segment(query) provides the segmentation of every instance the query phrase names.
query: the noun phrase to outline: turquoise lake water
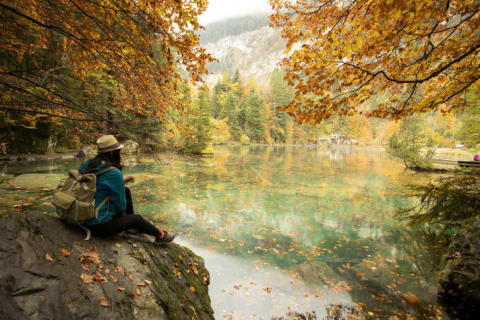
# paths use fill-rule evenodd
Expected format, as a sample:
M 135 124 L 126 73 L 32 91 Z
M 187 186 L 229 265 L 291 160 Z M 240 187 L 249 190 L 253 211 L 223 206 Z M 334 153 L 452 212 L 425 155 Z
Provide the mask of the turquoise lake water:
M 179 235 L 177 242 L 188 247 L 204 258 L 211 275 L 210 294 L 216 319 L 267 319 L 284 316 L 291 312 L 314 315 L 319 319 L 337 315 L 341 318 L 405 319 L 409 317 L 439 319 L 447 318 L 436 302 L 436 281 L 441 251 L 435 242 L 418 231 L 407 228 L 393 216 L 396 207 L 409 203 L 401 193 L 403 184 L 430 181 L 439 176 L 406 172 L 401 163 L 391 159 L 380 149 L 339 148 L 333 149 L 299 146 L 239 146 L 215 148 L 215 157 L 203 158 L 167 154 L 156 155 L 160 161 L 148 160 L 141 163 L 130 162 L 124 169 L 124 175 L 135 175 L 136 183 L 131 186 L 136 210 L 164 229 L 177 231 Z M 26 204 L 50 213 L 51 209 L 47 204 L 48 187 L 41 183 L 65 174 L 65 169 L 80 164 L 77 160 L 50 162 L 33 162 L 26 164 L 5 164 L 2 173 L 12 175 L 18 186 L 34 177 L 36 191 L 13 192 L 3 187 L 0 214 Z

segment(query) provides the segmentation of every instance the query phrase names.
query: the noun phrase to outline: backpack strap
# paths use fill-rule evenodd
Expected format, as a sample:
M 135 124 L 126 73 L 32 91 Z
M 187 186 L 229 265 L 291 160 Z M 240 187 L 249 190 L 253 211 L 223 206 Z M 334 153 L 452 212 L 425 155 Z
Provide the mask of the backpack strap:
M 95 218 L 100 221 L 101 221 L 106 218 L 106 214 L 102 219 L 99 219 L 99 212 L 102 207 L 110 200 L 110 197 L 108 196 L 96 207 L 95 214 Z M 107 207 L 107 211 L 108 213 L 108 209 Z
M 88 234 L 86 236 L 84 239 L 86 241 L 90 240 L 91 236 L 91 230 L 77 222 L 77 225 Z
M 88 234 L 86 236 L 84 239 L 86 241 L 90 240 L 91 236 L 91 232 L 90 229 L 89 229 L 78 222 L 78 200 L 76 200 L 75 203 L 75 220 L 77 225 Z
M 111 166 L 106 169 L 100 172 L 94 174 L 97 176 L 98 176 L 111 170 L 115 169 L 115 167 L 113 166 Z
M 88 234 L 86 236 L 84 239 L 86 241 L 90 240 L 91 236 L 91 232 L 90 229 L 77 222 L 77 225 Z M 98 215 L 100 208 L 108 202 L 109 198 L 108 196 L 107 198 L 102 201 L 95 211 L 95 218 L 98 219 Z M 98 173 L 95 173 L 95 176 L 98 176 L 109 171 L 113 169 L 115 169 L 115 167 L 111 166 L 106 169 Z M 76 202 L 76 206 L 75 211 L 76 209 L 76 215 L 75 220 L 79 219 L 78 218 L 78 199 Z M 99 220 L 103 220 L 105 217 L 104 218 Z

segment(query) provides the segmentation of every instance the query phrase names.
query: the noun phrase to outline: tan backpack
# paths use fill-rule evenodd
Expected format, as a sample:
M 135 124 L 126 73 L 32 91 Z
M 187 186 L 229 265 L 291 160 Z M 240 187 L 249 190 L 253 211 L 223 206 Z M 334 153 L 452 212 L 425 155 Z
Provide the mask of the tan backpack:
M 109 199 L 109 196 L 96 207 L 94 198 L 96 190 L 96 182 L 97 176 L 113 169 L 115 167 L 110 167 L 98 173 L 81 174 L 78 170 L 69 170 L 68 177 L 58 191 L 54 193 L 51 203 L 56 207 L 56 211 L 60 218 L 69 223 L 73 223 L 78 225 L 87 232 L 87 241 L 90 237 L 90 230 L 89 230 L 80 224 L 96 217 L 98 220 L 98 214 L 101 207 L 106 204 Z

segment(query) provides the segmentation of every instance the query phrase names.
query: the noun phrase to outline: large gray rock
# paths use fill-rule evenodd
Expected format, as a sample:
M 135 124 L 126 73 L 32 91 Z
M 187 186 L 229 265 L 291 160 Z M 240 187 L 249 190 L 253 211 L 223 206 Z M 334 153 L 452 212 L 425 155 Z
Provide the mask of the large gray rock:
M 93 159 L 97 154 L 97 149 L 95 145 L 87 145 L 83 146 L 80 152 L 80 157 L 84 157 L 87 159 Z
M 137 142 L 130 140 L 128 140 L 123 143 L 124 147 L 121 152 L 125 155 L 134 155 L 138 154 L 140 150 L 139 148 L 139 144 Z
M 480 218 L 478 218 L 472 223 L 466 224 L 457 234 L 450 245 L 444 259 L 445 268 L 441 271 L 439 278 L 439 296 L 440 300 L 454 311 L 461 315 L 462 319 L 476 319 L 480 313 Z
M 125 236 L 111 239 L 98 239 L 94 238 L 89 241 L 82 241 L 83 232 L 76 227 L 65 224 L 57 218 L 37 213 L 22 214 L 12 213 L 0 223 L 0 307 L 2 319 L 195 319 L 214 319 L 208 294 L 209 274 L 204 265 L 203 260 L 188 249 L 172 243 L 162 247 L 154 245 L 144 235 L 133 238 Z M 92 257 L 82 263 L 80 259 L 91 247 Z

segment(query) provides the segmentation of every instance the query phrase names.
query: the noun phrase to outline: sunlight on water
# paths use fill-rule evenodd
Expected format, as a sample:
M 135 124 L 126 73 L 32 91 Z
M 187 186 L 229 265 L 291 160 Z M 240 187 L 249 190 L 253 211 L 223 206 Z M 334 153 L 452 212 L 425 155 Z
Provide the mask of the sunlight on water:
M 407 172 L 401 164 L 388 158 L 386 154 L 378 149 L 333 149 L 310 147 L 243 146 L 216 148 L 214 157 L 206 158 L 160 155 L 162 162 L 147 162 L 127 167 L 124 173 L 136 176 L 136 183 L 131 186 L 137 211 L 167 230 L 174 230 L 180 233 L 178 242 L 190 248 L 205 259 L 211 278 L 209 290 L 216 319 L 267 319 L 284 316 L 289 312 L 313 313 L 322 320 L 332 304 L 351 307 L 356 316 L 401 319 L 413 316 L 420 318 L 446 318 L 436 303 L 436 277 L 440 261 L 439 248 L 421 233 L 406 229 L 393 215 L 396 206 L 408 203 L 401 193 L 402 184 L 429 181 L 437 176 Z M 29 169 L 10 166 L 3 171 L 11 174 L 30 173 L 54 174 L 63 172 L 68 164 L 44 165 Z

